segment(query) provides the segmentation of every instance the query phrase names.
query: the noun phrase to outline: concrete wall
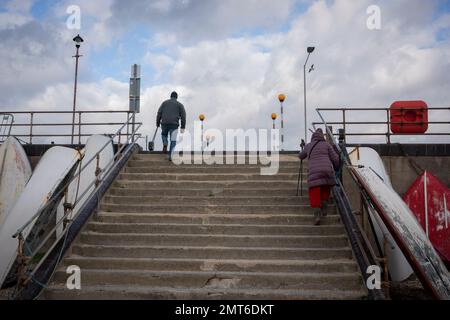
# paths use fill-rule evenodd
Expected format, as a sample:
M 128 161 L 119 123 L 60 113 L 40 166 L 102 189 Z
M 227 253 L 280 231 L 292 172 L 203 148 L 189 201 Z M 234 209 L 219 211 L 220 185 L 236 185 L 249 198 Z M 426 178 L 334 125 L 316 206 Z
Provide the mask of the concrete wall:
M 414 181 L 418 177 L 418 173 L 413 168 L 414 164 L 411 164 L 407 157 L 386 157 L 382 157 L 387 171 L 390 176 L 394 189 L 402 196 L 409 188 Z M 434 175 L 446 185 L 450 187 L 450 157 L 440 157 L 437 156 L 433 157 L 410 157 L 408 158 L 423 169 L 428 171 Z

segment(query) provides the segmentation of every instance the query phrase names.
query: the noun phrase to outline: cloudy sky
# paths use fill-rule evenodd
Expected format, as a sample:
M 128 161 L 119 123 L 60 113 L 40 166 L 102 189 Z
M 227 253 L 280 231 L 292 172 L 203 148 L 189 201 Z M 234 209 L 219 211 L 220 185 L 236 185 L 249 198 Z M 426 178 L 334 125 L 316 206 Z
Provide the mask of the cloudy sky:
M 74 62 L 74 45 L 71 39 L 80 32 L 85 41 L 81 48 L 78 105 L 79 110 L 127 109 L 130 66 L 134 63 L 142 65 L 142 93 L 141 112 L 137 120 L 144 122 L 143 135 L 152 135 L 157 108 L 176 89 L 187 110 L 189 127 L 201 112 L 207 116 L 206 126 L 210 128 L 271 128 L 271 112 L 279 113 L 278 93 L 285 93 L 287 97 L 285 104 L 286 149 L 296 149 L 303 132 L 303 69 L 307 46 L 316 46 L 307 67 L 314 63 L 314 71 L 307 74 L 309 122 L 316 120 L 315 107 L 387 107 L 395 100 L 424 100 L 432 107 L 450 106 L 450 0 L 322 0 L 317 1 L 295 0 L 130 0 L 126 1 L 116 0 L 0 0 L 0 110 L 72 110 Z M 67 9 L 74 5 L 81 9 L 80 30 L 73 29 L 71 16 Z M 371 10 L 375 4 L 380 12 L 380 28 L 373 28 L 376 17 Z M 353 117 L 368 120 L 385 120 L 385 115 L 380 114 L 369 117 L 360 114 Z M 431 116 L 432 119 L 450 118 L 446 111 Z M 450 132 L 450 125 L 432 129 Z M 435 141 L 449 142 L 449 137 L 441 137 Z M 328 114 L 326 119 L 337 119 L 336 115 Z M 375 130 L 367 127 L 359 130 Z

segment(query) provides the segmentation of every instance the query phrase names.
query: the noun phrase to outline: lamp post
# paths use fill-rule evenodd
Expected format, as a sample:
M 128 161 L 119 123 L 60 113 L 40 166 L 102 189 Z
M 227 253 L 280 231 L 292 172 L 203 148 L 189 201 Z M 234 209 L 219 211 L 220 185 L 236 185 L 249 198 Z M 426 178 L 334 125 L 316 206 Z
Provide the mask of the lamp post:
M 204 124 L 205 116 L 204 114 L 200 114 L 199 117 L 200 122 L 201 120 L 201 152 L 203 152 L 203 148 L 204 132 Z
M 280 102 L 281 110 L 281 151 L 283 151 L 284 139 L 284 117 L 283 102 L 285 101 L 286 97 L 284 94 L 279 94 L 278 98 Z
M 275 122 L 277 118 L 277 114 L 276 113 L 272 113 L 271 116 L 271 117 L 273 121 L 273 127 L 274 131 L 276 129 L 276 125 Z
M 307 115 L 306 90 L 306 68 L 310 55 L 315 49 L 315 47 L 308 47 L 307 50 L 308 55 L 304 65 L 304 127 L 305 141 L 309 141 L 307 139 Z
M 74 89 L 73 106 L 73 111 L 72 128 L 71 143 L 73 146 L 74 140 L 74 135 L 75 121 L 76 103 L 77 87 L 78 67 L 79 58 L 83 56 L 79 54 L 79 49 L 81 45 L 80 44 L 84 41 L 79 34 L 72 40 L 76 43 L 76 55 L 72 57 L 76 58 L 75 75 Z M 81 121 L 81 119 L 78 120 Z

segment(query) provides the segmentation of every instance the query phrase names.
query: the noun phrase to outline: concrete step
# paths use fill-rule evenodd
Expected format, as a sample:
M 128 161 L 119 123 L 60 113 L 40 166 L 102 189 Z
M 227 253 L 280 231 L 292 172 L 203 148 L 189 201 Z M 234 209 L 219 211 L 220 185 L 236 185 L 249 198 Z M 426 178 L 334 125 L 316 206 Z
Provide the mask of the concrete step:
M 223 174 L 227 173 L 236 174 L 260 174 L 261 170 L 261 166 L 232 166 L 228 165 L 218 166 L 191 166 L 187 165 L 173 166 L 155 166 L 151 164 L 146 165 L 140 162 L 133 162 L 128 164 L 128 166 L 124 168 L 123 173 L 172 173 L 195 174 Z M 299 170 L 298 164 L 296 165 L 279 167 L 279 173 L 298 174 Z M 303 175 L 307 174 L 306 168 L 304 168 Z
M 221 173 L 223 174 L 209 173 L 199 173 L 195 174 L 179 173 L 121 173 L 118 178 L 122 180 L 139 181 L 157 181 L 164 180 L 165 182 L 180 181 L 187 181 L 189 182 L 194 181 L 198 182 L 199 181 L 211 182 L 216 181 L 278 181 L 295 181 L 296 184 L 298 180 L 298 174 L 278 173 L 280 174 L 266 176 L 258 173 L 248 174 L 250 173 L 243 174 Z M 306 178 L 304 175 L 304 183 Z
M 156 205 L 178 203 L 182 205 L 259 205 L 257 204 L 264 205 L 270 204 L 275 205 L 285 205 L 308 204 L 310 200 L 306 197 L 284 196 L 248 197 L 225 197 L 212 195 L 208 197 L 195 197 L 173 196 L 151 196 L 149 192 L 148 196 L 116 196 L 108 195 L 103 198 L 105 203 L 120 204 L 134 204 L 138 203 L 143 204 L 152 204 Z
M 270 189 L 266 188 L 248 188 L 244 189 L 238 188 L 205 188 L 201 189 L 189 188 L 184 188 L 182 184 L 176 188 L 125 188 L 113 187 L 109 189 L 108 194 L 118 196 L 151 196 L 160 197 L 165 196 L 200 197 L 222 196 L 225 197 L 233 197 L 237 196 L 248 197 L 283 196 L 296 196 L 297 193 L 296 186 L 289 188 Z M 307 190 L 304 190 L 303 195 L 307 199 Z
M 85 244 L 96 245 L 138 245 L 161 246 L 180 246 L 201 247 L 220 246 L 244 248 L 247 247 L 258 247 L 315 248 L 336 248 L 348 245 L 346 237 L 342 235 L 318 235 L 320 236 L 306 235 L 238 235 L 208 234 L 168 234 L 146 233 L 100 233 L 91 231 L 81 233 L 81 242 Z
M 352 253 L 350 247 L 334 248 L 254 248 L 248 247 L 244 248 L 222 247 L 224 246 L 202 248 L 185 246 L 180 247 L 168 246 L 156 246 L 94 245 L 87 245 L 78 243 L 73 246 L 73 253 L 79 255 L 90 257 L 107 257 L 130 258 L 183 258 L 206 259 L 245 259 L 258 260 L 262 258 L 266 260 L 275 259 L 296 259 L 313 260 L 336 259 L 352 259 Z
M 201 214 L 171 213 L 147 213 L 99 212 L 99 221 L 113 224 L 122 223 L 149 224 L 188 224 L 201 225 L 207 227 L 212 224 L 243 225 L 282 226 L 300 226 L 318 228 L 326 226 L 338 226 L 343 227 L 341 223 L 339 215 L 330 215 L 322 219 L 321 226 L 312 226 L 313 220 L 313 215 L 309 214 L 283 214 L 279 213 L 271 214 L 213 214 L 215 215 Z M 160 230 L 165 227 L 151 225 L 147 227 L 142 226 L 143 230 Z M 308 229 L 303 229 L 300 231 L 305 231 Z M 131 226 L 136 228 L 139 226 Z
M 115 270 L 147 270 L 162 271 L 166 270 L 181 271 L 210 271 L 253 272 L 267 272 L 318 273 L 331 272 L 335 273 L 340 272 L 358 272 L 358 266 L 354 261 L 348 260 L 335 260 L 331 261 L 327 260 L 318 261 L 312 260 L 234 260 L 192 259 L 176 259 L 134 258 L 109 258 L 93 257 L 71 256 L 65 259 L 65 266 L 76 265 L 82 269 Z
M 368 293 L 364 290 L 301 290 L 245 289 L 224 289 L 202 288 L 178 288 L 146 286 L 113 285 L 105 286 L 83 286 L 83 290 L 68 290 L 64 285 L 52 285 L 45 293 L 45 299 L 76 300 L 76 299 L 91 300 L 159 300 L 157 299 L 166 300 L 353 300 L 366 299 Z
M 216 214 L 252 214 L 277 213 L 285 214 L 286 213 L 293 213 L 312 214 L 314 210 L 310 206 L 305 204 L 291 205 L 186 205 L 182 203 L 176 204 L 157 205 L 147 204 L 116 204 L 101 202 L 100 211 L 111 212 L 136 213 L 193 213 Z M 332 211 L 334 207 L 330 206 L 329 210 Z
M 167 234 L 211 234 L 242 235 L 304 235 L 308 236 L 319 235 L 341 235 L 345 233 L 343 226 L 337 224 L 333 225 L 322 225 L 318 226 L 308 225 L 263 225 L 241 224 L 181 224 L 147 223 L 137 223 L 117 222 L 122 220 L 117 219 L 116 221 L 111 223 L 99 222 L 90 222 L 86 230 L 105 233 L 144 233 Z
M 120 188 L 162 188 L 185 189 L 206 189 L 211 190 L 219 188 L 239 188 L 237 189 L 247 188 L 251 189 L 260 188 L 274 189 L 287 188 L 296 190 L 297 184 L 297 179 L 293 180 L 251 180 L 245 181 L 227 180 L 205 181 L 176 181 L 156 180 L 150 181 L 128 180 L 119 179 L 114 182 L 113 187 Z M 306 186 L 305 182 L 302 186 Z
M 219 157 L 218 155 L 211 157 L 205 156 L 202 158 L 201 154 L 198 154 L 189 158 L 183 158 L 190 163 L 195 161 L 193 160 L 201 161 L 201 159 L 222 159 L 222 162 L 230 164 L 239 161 L 246 161 L 246 163 L 265 163 L 268 161 L 275 161 L 277 160 L 284 163 L 287 162 L 300 162 L 298 155 L 294 154 L 288 155 L 279 155 L 278 158 L 276 156 L 270 157 L 262 153 L 259 155 L 254 154 L 252 155 L 245 154 L 247 155 L 240 154 L 238 155 L 227 155 L 223 154 Z M 159 162 L 167 162 L 167 155 L 161 154 L 137 154 L 132 157 L 132 160 L 139 160 Z
M 82 272 L 82 282 L 86 285 L 124 285 L 163 286 L 175 288 L 203 288 L 226 289 L 266 289 L 270 288 L 312 290 L 322 289 L 333 290 L 337 289 L 346 290 L 359 290 L 362 281 L 359 274 L 355 273 L 328 273 L 324 274 L 312 273 L 284 273 L 278 272 L 274 273 L 252 272 L 219 272 L 197 271 L 154 271 L 132 270 L 98 270 L 84 269 Z M 65 283 L 68 276 L 65 271 L 60 269 L 56 273 L 54 279 L 54 283 Z
M 168 161 L 166 155 L 138 154 L 133 157 L 103 199 L 96 220 L 89 221 L 64 259 L 45 294 L 47 299 L 346 299 L 359 299 L 367 296 L 357 264 L 354 260 L 345 230 L 334 206 L 330 206 L 329 214 L 319 226 L 315 226 L 306 188 L 307 164 L 304 164 L 303 196 L 296 197 L 299 165 L 298 155 L 281 155 L 278 175 L 262 177 L 259 164 L 248 164 L 258 158 L 251 156 L 231 156 L 230 160 L 245 160 L 246 164 L 212 165 L 176 165 Z M 78 265 L 82 271 L 82 291 L 68 291 L 64 286 L 68 276 L 64 267 L 70 265 Z

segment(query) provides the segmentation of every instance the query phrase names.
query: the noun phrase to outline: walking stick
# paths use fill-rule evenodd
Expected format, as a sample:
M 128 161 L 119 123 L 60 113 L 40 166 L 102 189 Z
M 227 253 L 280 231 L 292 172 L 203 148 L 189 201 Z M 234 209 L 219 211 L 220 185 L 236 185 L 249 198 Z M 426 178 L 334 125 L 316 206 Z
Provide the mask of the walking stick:
M 148 143 L 148 150 L 150 151 L 154 151 L 154 143 L 156 136 L 156 135 L 158 131 L 159 127 L 157 127 L 153 136 L 153 137 L 152 141 Z
M 303 196 L 303 160 L 301 160 L 298 177 L 297 189 L 297 193 L 296 195 L 298 198 L 299 194 L 299 187 L 300 189 L 301 196 Z M 301 143 L 301 145 L 300 145 L 302 152 L 305 146 L 305 142 L 302 138 Z

